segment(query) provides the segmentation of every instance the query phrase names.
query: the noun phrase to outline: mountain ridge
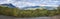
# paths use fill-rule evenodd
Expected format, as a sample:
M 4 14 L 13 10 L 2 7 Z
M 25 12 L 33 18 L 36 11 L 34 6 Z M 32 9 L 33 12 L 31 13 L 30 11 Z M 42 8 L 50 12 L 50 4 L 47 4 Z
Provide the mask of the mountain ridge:
M 29 7 L 25 7 L 21 9 L 33 8 L 37 8 L 41 7 L 47 9 L 48 10 L 52 10 L 58 7 L 54 7 L 44 6 L 31 6 Z
M 5 6 L 11 8 L 17 8 L 15 6 L 10 3 L 8 4 L 0 4 L 0 6 Z

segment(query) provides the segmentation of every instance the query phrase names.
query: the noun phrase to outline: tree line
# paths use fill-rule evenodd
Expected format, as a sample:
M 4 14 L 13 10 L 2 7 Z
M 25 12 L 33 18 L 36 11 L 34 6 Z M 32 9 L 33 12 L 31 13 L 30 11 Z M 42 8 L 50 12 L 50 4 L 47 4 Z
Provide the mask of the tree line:
M 23 10 L 16 8 L 15 8 L 3 7 L 0 6 L 0 15 L 4 15 L 11 16 L 22 17 L 36 17 L 45 16 L 49 16 L 60 15 L 60 11 L 59 8 L 56 10 L 45 10 L 47 9 L 42 10 L 38 9 L 34 10 Z

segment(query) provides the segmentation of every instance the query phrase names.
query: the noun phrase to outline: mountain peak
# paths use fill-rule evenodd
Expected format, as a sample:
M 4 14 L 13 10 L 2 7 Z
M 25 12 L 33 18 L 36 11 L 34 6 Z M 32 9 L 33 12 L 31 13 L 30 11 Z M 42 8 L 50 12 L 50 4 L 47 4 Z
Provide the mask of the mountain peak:
M 10 3 L 8 4 L 0 4 L 0 6 L 6 6 L 10 8 L 17 8 L 15 6 Z

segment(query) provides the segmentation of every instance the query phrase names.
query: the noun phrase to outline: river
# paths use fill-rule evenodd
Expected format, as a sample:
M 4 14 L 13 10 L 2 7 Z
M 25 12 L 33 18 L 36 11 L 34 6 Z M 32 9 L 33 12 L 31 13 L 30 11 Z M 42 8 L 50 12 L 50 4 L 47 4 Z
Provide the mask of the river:
M 51 19 L 51 17 L 40 17 L 28 18 L 18 18 L 10 16 L 6 16 L 0 15 L 0 19 Z
M 52 19 L 52 17 L 40 17 L 28 18 L 18 18 L 10 16 L 6 16 L 0 15 L 0 19 Z M 53 16 L 53 18 L 54 18 L 54 17 Z

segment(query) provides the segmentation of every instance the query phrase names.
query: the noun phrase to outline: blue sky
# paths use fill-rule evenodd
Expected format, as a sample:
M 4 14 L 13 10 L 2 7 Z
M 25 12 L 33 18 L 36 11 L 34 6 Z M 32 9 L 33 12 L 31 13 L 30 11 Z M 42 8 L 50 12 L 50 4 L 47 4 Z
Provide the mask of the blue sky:
M 60 5 L 60 0 L 0 0 L 0 4 L 3 4 L 8 3 L 6 4 L 11 3 L 14 5 L 19 8 L 30 6 L 50 6 L 57 7 L 57 5 Z

